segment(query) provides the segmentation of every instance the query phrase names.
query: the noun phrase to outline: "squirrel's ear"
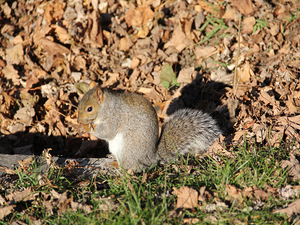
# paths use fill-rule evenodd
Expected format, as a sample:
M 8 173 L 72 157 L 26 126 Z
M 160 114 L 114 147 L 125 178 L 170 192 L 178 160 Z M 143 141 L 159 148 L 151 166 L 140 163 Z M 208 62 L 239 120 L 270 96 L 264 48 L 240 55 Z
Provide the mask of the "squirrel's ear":
M 99 101 L 97 102 L 102 103 L 104 100 L 104 96 L 103 92 L 100 87 L 98 87 L 95 92 L 95 98 Z
M 90 86 L 89 84 L 89 88 L 90 90 L 96 87 L 96 85 L 95 81 L 91 81 Z

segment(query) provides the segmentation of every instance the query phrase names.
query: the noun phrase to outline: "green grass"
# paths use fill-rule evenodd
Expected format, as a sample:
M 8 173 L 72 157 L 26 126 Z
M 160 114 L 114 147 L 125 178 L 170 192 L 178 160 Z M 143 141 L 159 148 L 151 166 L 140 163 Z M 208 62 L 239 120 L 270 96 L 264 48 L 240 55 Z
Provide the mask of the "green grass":
M 255 30 L 261 30 L 265 27 L 269 27 L 268 26 L 267 22 L 263 19 L 256 19 L 255 21 L 255 25 L 254 25 L 252 34 L 253 34 L 257 31 Z
M 201 32 L 205 30 L 208 26 L 211 26 L 211 30 L 210 31 L 206 33 L 206 35 L 204 39 L 197 43 L 199 45 L 210 40 L 212 38 L 217 35 L 217 33 L 221 30 L 225 30 L 229 27 L 225 24 L 224 19 L 220 19 L 212 16 L 213 15 L 209 15 L 207 16 L 206 17 L 206 22 L 200 27 L 199 31 Z M 220 36 L 220 38 L 223 38 L 227 35 L 222 33 Z
M 183 219 L 192 218 L 197 218 L 201 224 L 208 224 L 215 223 L 219 224 L 242 223 L 252 224 L 269 223 L 291 224 L 284 215 L 272 214 L 275 209 L 280 208 L 292 201 L 288 201 L 272 196 L 262 201 L 262 205 L 257 204 L 257 199 L 244 197 L 242 202 L 232 201 L 226 190 L 226 185 L 233 185 L 241 190 L 255 186 L 260 189 L 264 189 L 267 184 L 274 188 L 284 187 L 290 183 L 287 173 L 281 169 L 280 162 L 288 158 L 288 153 L 283 147 L 279 148 L 255 147 L 246 145 L 236 148 L 229 157 L 219 155 L 217 161 L 208 156 L 200 158 L 192 157 L 181 159 L 178 163 L 164 166 L 157 166 L 143 174 L 130 175 L 125 172 L 119 176 L 100 175 L 89 181 L 66 176 L 63 170 L 53 170 L 42 176 L 45 183 L 41 186 L 39 182 L 40 176 L 39 170 L 34 161 L 26 172 L 17 172 L 17 178 L 11 180 L 11 186 L 7 187 L 2 186 L 0 192 L 3 197 L 8 195 L 12 189 L 21 190 L 31 186 L 33 192 L 38 193 L 34 200 L 18 202 L 12 213 L 6 216 L 0 224 L 6 224 L 18 220 L 30 224 L 35 220 L 39 220 L 44 224 L 178 224 L 182 224 Z M 173 189 L 182 187 L 187 186 L 199 191 L 201 187 L 206 186 L 206 190 L 212 195 L 211 199 L 201 203 L 195 209 L 175 209 L 177 198 L 173 193 Z M 51 190 L 61 193 L 67 192 L 69 203 L 58 205 L 58 200 L 51 196 Z M 90 206 L 91 212 L 87 213 L 82 210 L 71 211 L 70 202 L 75 202 Z M 228 206 L 212 212 L 206 210 L 206 206 L 217 202 L 223 202 Z M 52 206 L 53 214 L 49 214 L 44 205 L 48 201 Z

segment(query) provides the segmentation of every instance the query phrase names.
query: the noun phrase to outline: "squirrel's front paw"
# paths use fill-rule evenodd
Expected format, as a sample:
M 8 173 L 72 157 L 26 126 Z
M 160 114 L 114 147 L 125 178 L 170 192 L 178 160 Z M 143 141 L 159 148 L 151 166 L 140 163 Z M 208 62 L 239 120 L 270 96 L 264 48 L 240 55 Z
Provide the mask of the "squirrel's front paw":
M 80 123 L 78 128 L 79 128 L 80 133 L 90 133 L 91 131 L 91 125 L 87 124 L 82 124 Z

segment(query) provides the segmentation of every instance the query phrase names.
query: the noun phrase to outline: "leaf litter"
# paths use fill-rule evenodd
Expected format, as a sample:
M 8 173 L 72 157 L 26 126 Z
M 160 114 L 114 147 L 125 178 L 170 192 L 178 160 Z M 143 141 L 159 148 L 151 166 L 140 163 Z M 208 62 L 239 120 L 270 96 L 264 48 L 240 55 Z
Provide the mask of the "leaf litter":
M 293 181 L 299 181 L 300 106 L 299 59 L 299 10 L 300 4 L 296 1 L 267 2 L 243 0 L 220 4 L 214 1 L 102 1 L 23 1 L 7 2 L 1 5 L 0 56 L 0 153 L 19 154 L 44 154 L 49 165 L 55 168 L 50 155 L 96 157 L 107 146 L 88 141 L 96 138 L 82 135 L 76 120 L 76 109 L 86 87 L 81 83 L 96 80 L 101 86 L 124 91 L 141 93 L 157 107 L 160 123 L 173 112 L 182 107 L 196 108 L 211 113 L 223 129 L 225 137 L 219 139 L 208 154 L 221 164 L 222 160 L 218 154 L 231 158 L 235 157 L 232 151 L 235 146 L 254 141 L 258 146 L 280 147 L 284 142 L 290 159 L 280 161 L 282 167 Z M 258 208 L 265 204 L 270 196 L 274 198 L 293 199 L 298 196 L 298 186 L 285 185 L 278 189 L 267 183 L 264 189 L 254 186 L 242 188 L 228 183 L 225 188 L 226 198 L 218 201 L 210 187 L 193 188 L 185 186 L 173 190 L 177 199 L 172 216 L 180 217 L 183 209 L 192 210 L 204 204 L 206 212 L 215 212 L 219 207 L 226 209 L 232 204 L 244 204 L 245 198 L 257 200 L 254 206 Z M 80 209 L 88 213 L 92 210 L 90 205 L 74 201 L 67 192 L 55 194 L 53 188 L 48 198 L 44 192 L 33 193 L 35 187 L 29 187 L 21 191 L 5 190 L 11 193 L 2 197 L 0 193 L 2 219 L 16 209 L 16 203 L 32 201 L 34 206 L 40 195 L 44 195 L 43 203 L 48 214 L 61 213 L 63 208 Z M 299 203 L 297 199 L 284 208 L 273 211 L 289 216 L 298 215 Z M 20 163 L 19 171 L 28 171 L 32 158 Z M 70 172 L 77 166 L 76 160 L 66 163 L 66 172 Z M 237 70 L 237 91 L 232 90 L 235 66 Z M 109 199 L 103 208 L 117 208 L 116 203 Z M 242 24 L 240 39 L 237 27 L 240 13 Z M 1 167 L 10 177 L 17 171 Z M 40 187 L 51 181 L 43 177 L 40 181 Z M 198 223 L 194 218 L 185 218 L 185 223 Z M 213 215 L 211 221 L 218 219 Z

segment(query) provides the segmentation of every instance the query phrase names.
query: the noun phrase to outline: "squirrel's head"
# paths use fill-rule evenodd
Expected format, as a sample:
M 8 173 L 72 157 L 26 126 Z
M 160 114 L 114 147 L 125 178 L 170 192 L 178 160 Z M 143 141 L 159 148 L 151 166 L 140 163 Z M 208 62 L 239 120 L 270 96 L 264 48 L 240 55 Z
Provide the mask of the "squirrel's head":
M 95 82 L 91 82 L 90 86 L 90 90 L 85 94 L 79 104 L 78 109 L 78 123 L 85 124 L 91 124 L 96 118 L 100 109 L 102 102 L 103 104 L 104 98 L 104 94 L 100 87 L 96 86 Z

